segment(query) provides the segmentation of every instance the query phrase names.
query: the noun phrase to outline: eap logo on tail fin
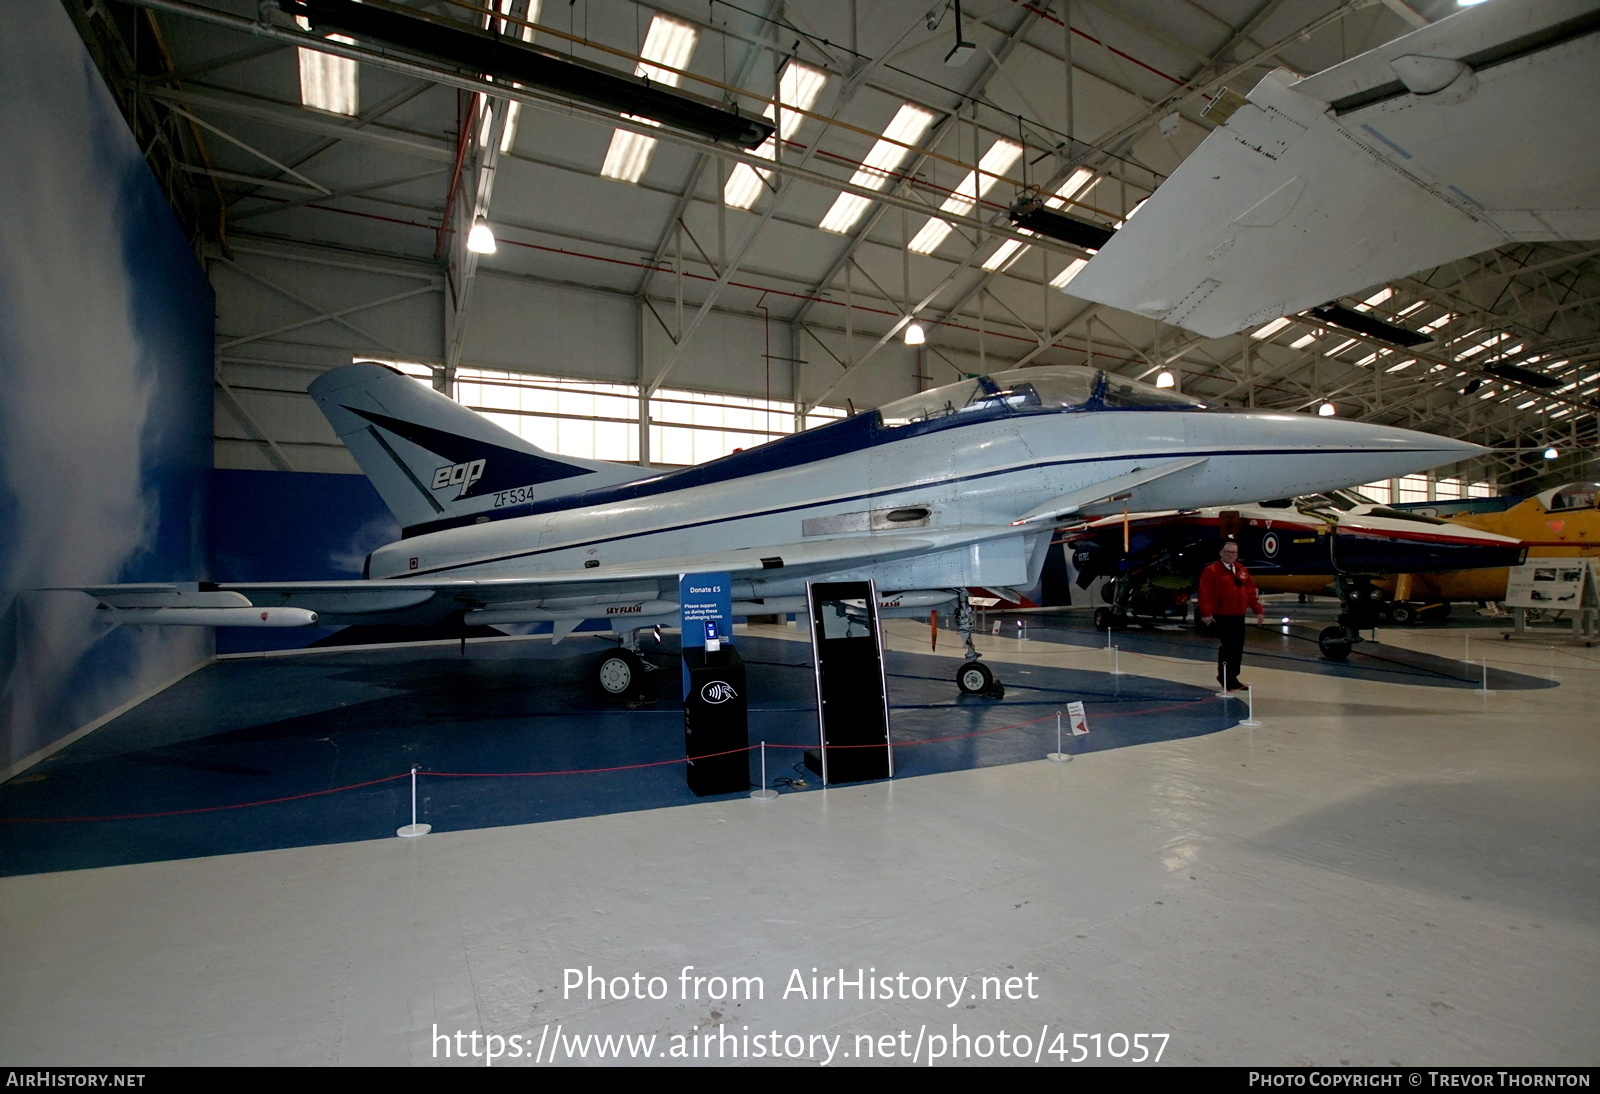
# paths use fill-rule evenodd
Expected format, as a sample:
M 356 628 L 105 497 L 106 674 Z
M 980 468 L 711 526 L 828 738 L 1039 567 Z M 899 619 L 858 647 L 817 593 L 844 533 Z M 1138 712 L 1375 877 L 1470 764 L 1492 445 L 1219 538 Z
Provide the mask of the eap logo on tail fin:
M 436 469 L 431 485 L 433 490 L 442 490 L 453 486 L 461 488 L 452 501 L 467 497 L 471 486 L 484 476 L 487 459 L 477 459 L 471 461 L 444 466 Z

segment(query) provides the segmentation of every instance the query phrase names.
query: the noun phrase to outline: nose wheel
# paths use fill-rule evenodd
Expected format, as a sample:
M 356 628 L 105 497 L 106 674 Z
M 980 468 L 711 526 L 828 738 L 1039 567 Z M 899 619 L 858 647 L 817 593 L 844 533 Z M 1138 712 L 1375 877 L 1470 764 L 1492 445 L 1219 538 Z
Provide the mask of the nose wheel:
M 996 678 L 988 667 L 982 661 L 966 661 L 957 671 L 956 680 L 959 689 L 963 695 L 980 695 L 992 699 L 1002 698 L 1005 693 L 1004 684 Z

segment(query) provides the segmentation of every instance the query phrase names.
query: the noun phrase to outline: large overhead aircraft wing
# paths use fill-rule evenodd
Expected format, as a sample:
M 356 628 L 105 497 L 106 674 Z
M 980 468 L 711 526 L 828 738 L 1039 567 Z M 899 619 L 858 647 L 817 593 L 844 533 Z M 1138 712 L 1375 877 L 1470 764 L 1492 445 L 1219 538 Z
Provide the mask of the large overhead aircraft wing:
M 1207 112 L 1224 120 L 1071 282 L 1070 294 L 1218 337 L 1406 275 L 1510 242 L 1600 239 L 1600 0 L 1494 0 L 1460 12 L 1306 79 L 1280 69 L 1266 76 L 1244 100 L 1226 91 Z
M 955 550 L 1032 531 L 1006 525 L 918 529 L 917 533 L 879 533 L 823 538 L 782 545 L 739 549 L 512 577 L 460 579 L 434 577 L 308 582 L 242 582 L 89 586 L 77 588 L 98 600 L 115 623 L 181 625 L 298 626 L 316 623 L 421 623 L 438 621 L 460 611 L 525 611 L 532 618 L 556 616 L 605 616 L 607 604 L 647 604 L 644 617 L 676 611 L 675 600 L 681 573 L 727 572 L 734 578 L 782 569 L 785 576 L 808 577 L 924 554 Z

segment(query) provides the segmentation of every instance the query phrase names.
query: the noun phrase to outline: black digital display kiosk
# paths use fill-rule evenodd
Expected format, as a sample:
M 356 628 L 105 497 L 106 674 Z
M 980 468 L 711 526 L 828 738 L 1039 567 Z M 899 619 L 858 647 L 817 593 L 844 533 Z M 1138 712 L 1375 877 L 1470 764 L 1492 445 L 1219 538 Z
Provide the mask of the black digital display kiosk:
M 869 581 L 808 583 L 808 604 L 814 656 L 821 748 L 806 754 L 806 765 L 820 776 L 824 786 L 892 777 L 893 762 L 889 733 L 889 719 L 875 584 Z

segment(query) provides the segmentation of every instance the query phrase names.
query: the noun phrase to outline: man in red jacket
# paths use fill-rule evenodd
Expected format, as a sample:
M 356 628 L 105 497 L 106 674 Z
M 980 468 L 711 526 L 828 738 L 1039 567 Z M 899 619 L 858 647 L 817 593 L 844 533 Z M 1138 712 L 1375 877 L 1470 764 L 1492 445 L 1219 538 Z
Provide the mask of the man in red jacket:
M 1239 550 L 1238 543 L 1230 539 L 1225 541 L 1219 553 L 1219 561 L 1211 564 L 1203 571 L 1200 578 L 1198 611 L 1205 626 L 1215 626 L 1220 642 L 1218 661 L 1218 681 L 1224 691 L 1236 691 L 1245 688 L 1238 678 L 1242 656 L 1246 610 L 1254 611 L 1257 624 L 1264 623 L 1264 613 L 1254 582 L 1247 570 L 1238 562 Z

